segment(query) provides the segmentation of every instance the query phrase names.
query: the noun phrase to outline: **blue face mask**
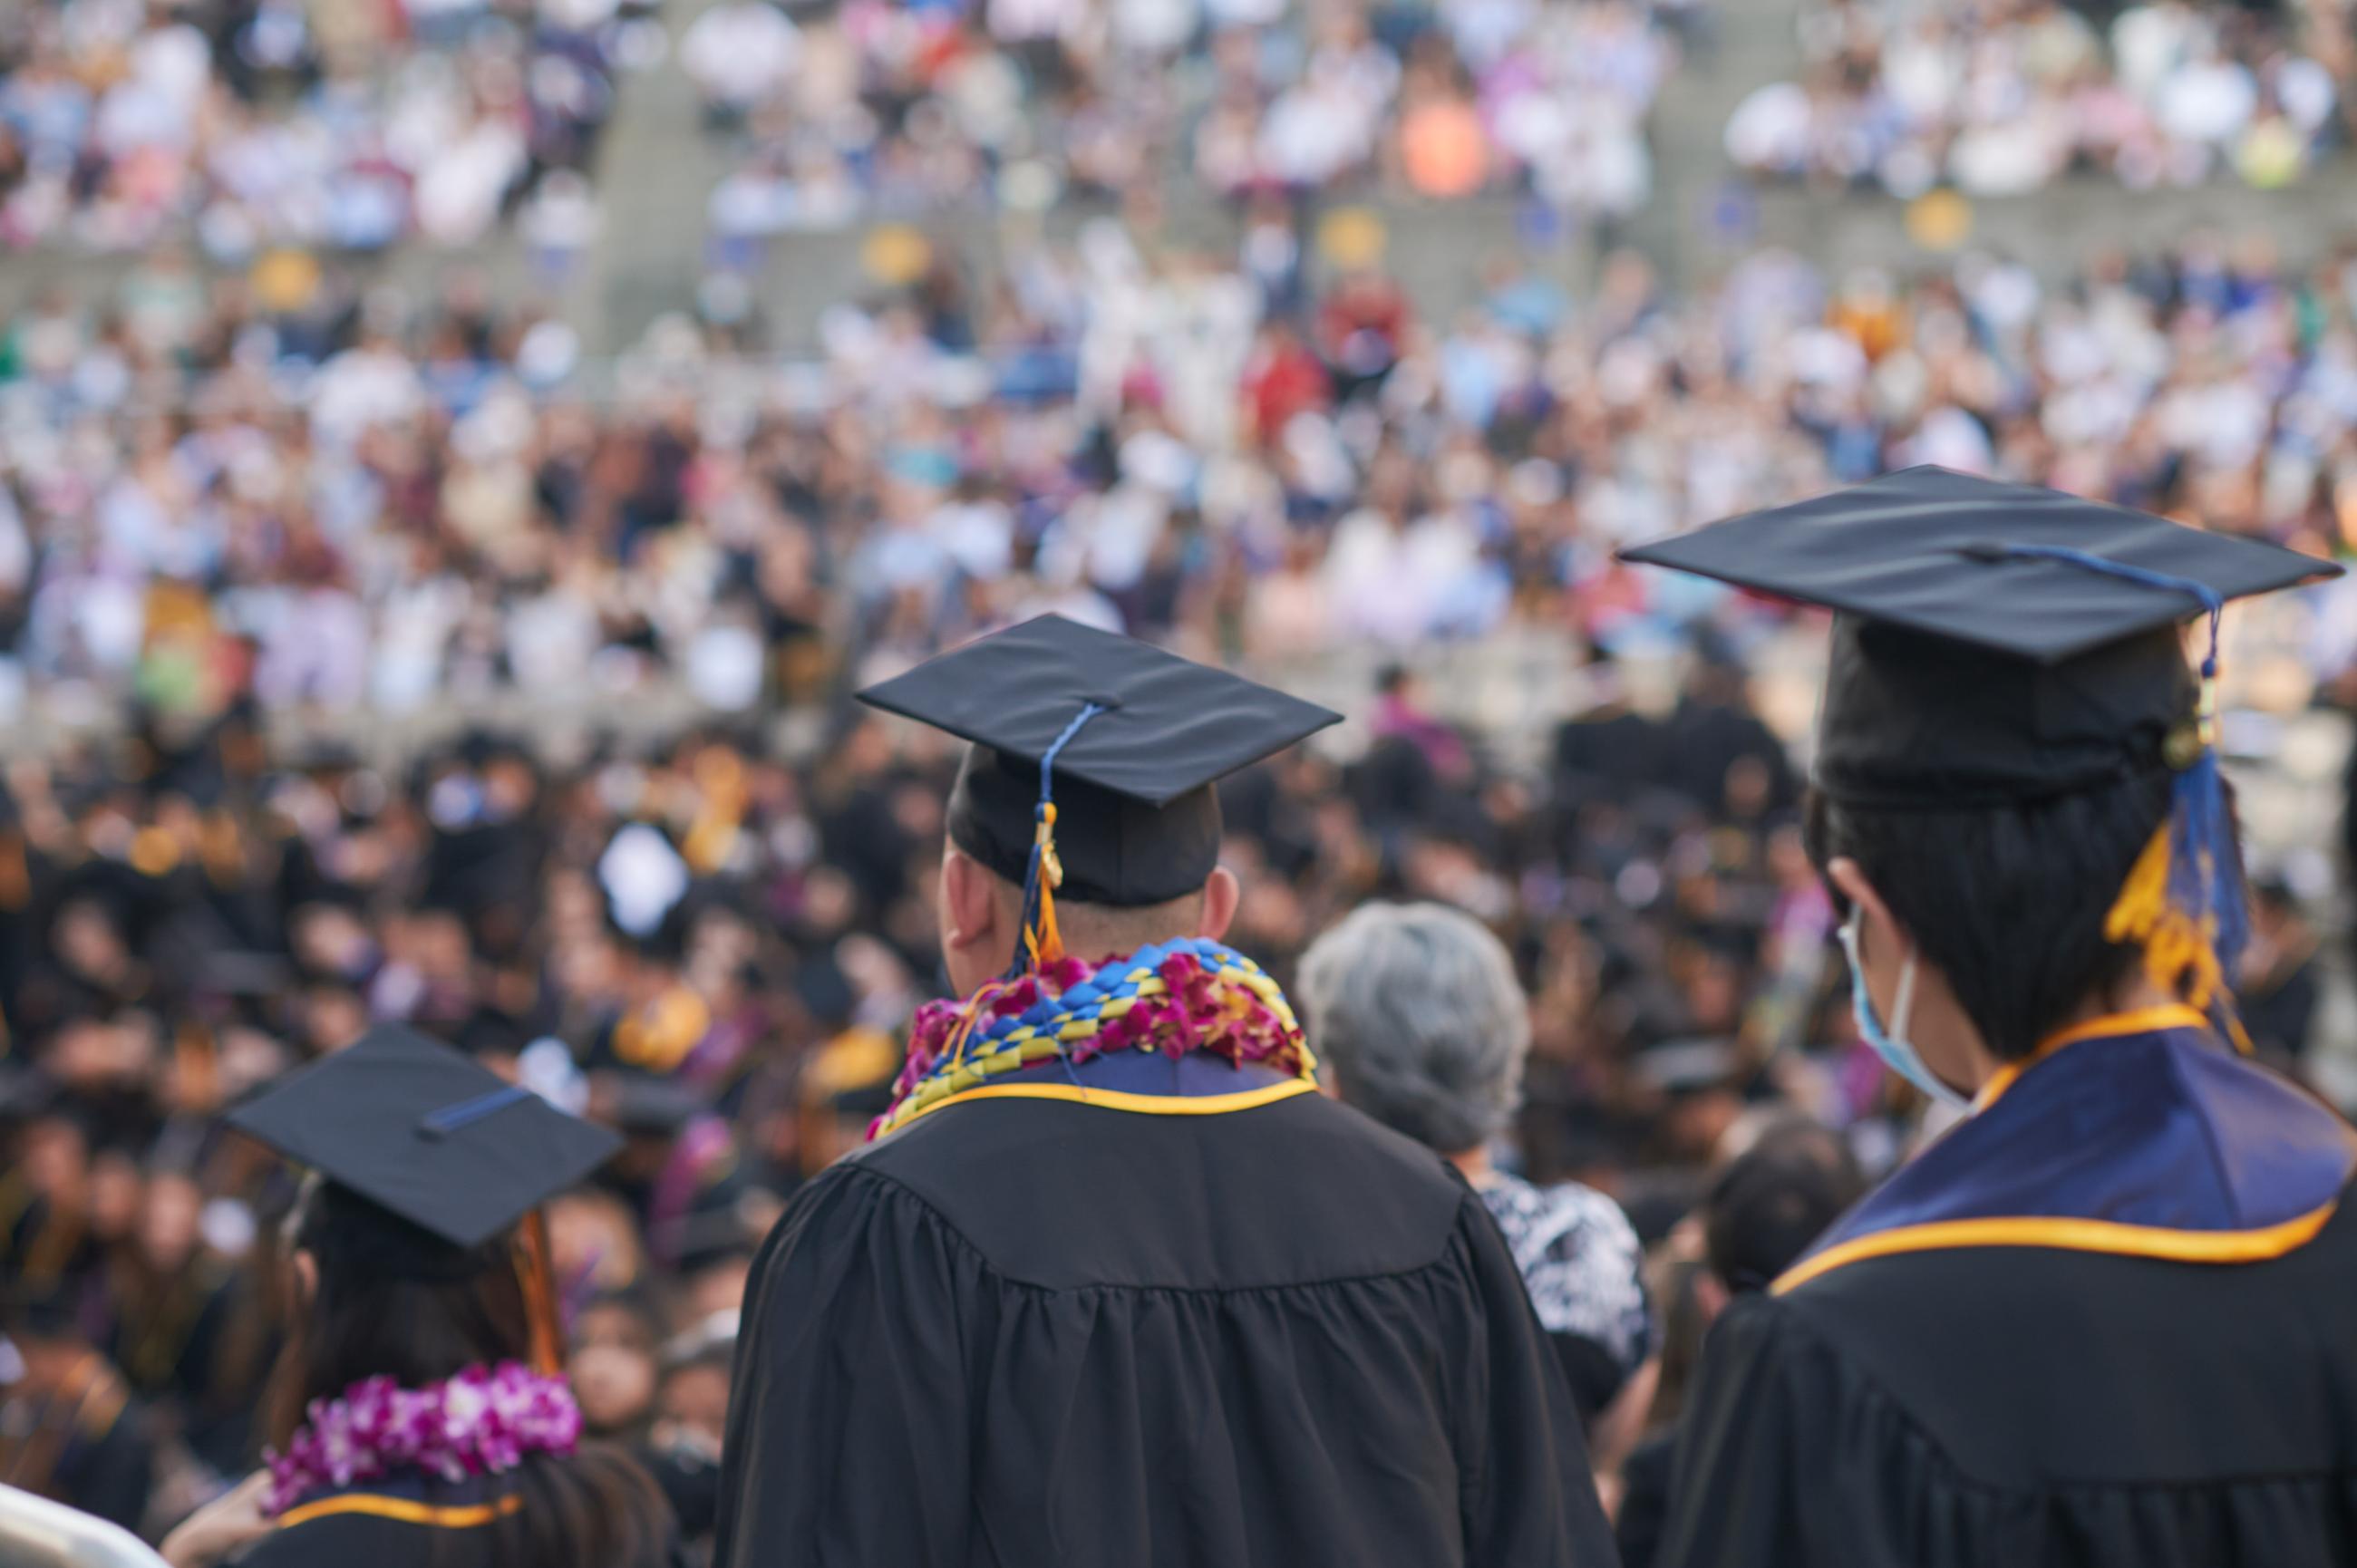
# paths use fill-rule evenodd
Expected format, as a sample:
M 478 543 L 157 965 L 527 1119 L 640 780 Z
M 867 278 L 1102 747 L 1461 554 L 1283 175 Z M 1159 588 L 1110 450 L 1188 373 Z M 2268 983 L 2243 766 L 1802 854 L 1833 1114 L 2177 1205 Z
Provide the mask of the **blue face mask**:
M 1917 961 L 1911 951 L 1903 962 L 1900 977 L 1891 1030 L 1886 1032 L 1871 1001 L 1859 952 L 1859 931 L 1863 910 L 1855 908 L 1837 931 L 1852 976 L 1853 1010 L 1861 1036 L 1890 1069 L 1936 1101 L 1959 1109 L 1969 1103 L 1968 1098 L 1942 1081 L 1929 1068 L 1907 1035 L 1917 973 Z

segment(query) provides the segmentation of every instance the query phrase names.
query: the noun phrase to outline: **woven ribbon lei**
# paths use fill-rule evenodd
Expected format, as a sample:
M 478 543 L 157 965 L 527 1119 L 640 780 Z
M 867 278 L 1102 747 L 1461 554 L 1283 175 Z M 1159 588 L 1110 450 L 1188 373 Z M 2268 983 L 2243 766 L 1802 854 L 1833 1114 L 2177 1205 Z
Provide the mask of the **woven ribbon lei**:
M 985 987 L 963 1003 L 931 1003 L 918 1012 L 907 1061 L 894 1087 L 894 1104 L 870 1127 L 871 1139 L 891 1132 L 944 1100 L 1008 1073 L 1054 1059 L 1071 1066 L 1123 1048 L 1177 1056 L 1202 1050 L 1238 1064 L 1258 1062 L 1311 1079 L 1316 1065 L 1282 989 L 1253 961 L 1218 942 L 1190 939 L 1149 946 L 1092 966 L 1065 958 Z

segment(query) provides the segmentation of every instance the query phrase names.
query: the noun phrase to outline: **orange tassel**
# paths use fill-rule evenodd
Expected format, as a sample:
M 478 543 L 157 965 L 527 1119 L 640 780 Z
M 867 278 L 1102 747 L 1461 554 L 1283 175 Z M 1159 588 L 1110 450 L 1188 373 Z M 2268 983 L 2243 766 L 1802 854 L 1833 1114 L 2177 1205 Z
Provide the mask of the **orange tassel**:
M 1038 882 L 1038 912 L 1034 927 L 1023 935 L 1034 968 L 1055 963 L 1062 959 L 1064 951 L 1055 909 L 1054 890 L 1061 884 L 1063 874 L 1055 845 L 1053 832 L 1058 811 L 1053 802 L 1043 802 L 1039 810 L 1036 836 L 1039 864 Z
M 544 1376 L 556 1376 L 564 1370 L 563 1335 L 554 1280 L 553 1256 L 544 1212 L 536 1208 L 523 1220 L 521 1229 L 518 1267 L 527 1316 L 530 1360 L 534 1371 Z

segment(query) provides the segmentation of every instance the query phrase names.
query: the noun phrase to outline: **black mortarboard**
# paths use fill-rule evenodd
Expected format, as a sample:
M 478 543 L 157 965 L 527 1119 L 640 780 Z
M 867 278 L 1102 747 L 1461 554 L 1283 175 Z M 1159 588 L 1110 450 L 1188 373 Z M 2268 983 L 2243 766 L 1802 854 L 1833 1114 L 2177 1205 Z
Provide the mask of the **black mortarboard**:
M 1120 908 L 1157 904 L 1200 888 L 1216 865 L 1222 828 L 1214 781 L 1339 721 L 1339 714 L 1222 671 L 1192 662 L 1141 642 L 1047 615 L 953 650 L 857 694 L 873 706 L 923 722 L 974 743 L 949 807 L 949 830 L 959 847 L 1014 883 L 1027 881 L 1046 774 L 1055 807 L 1054 838 L 1065 898 Z
M 2227 599 L 2277 589 L 2339 568 L 2273 544 L 2197 530 L 2064 493 L 1921 467 L 1800 503 L 1741 516 L 1624 553 L 1627 560 L 1684 571 L 1837 611 L 1819 732 L 1817 782 L 1834 799 L 1863 807 L 1964 807 L 2050 799 L 2162 763 L 2169 737 L 2194 716 L 2197 688 L 2177 629 L 2189 618 Z
M 376 1027 L 355 1045 L 302 1069 L 229 1115 L 230 1124 L 323 1176 L 340 1206 L 355 1197 L 382 1219 L 371 1227 L 377 1257 L 398 1260 L 386 1273 L 429 1274 L 437 1272 L 435 1243 L 468 1252 L 512 1225 L 544 1199 L 575 1184 L 606 1160 L 620 1144 L 617 1135 L 562 1112 L 522 1086 L 510 1085 L 457 1051 L 404 1026 Z

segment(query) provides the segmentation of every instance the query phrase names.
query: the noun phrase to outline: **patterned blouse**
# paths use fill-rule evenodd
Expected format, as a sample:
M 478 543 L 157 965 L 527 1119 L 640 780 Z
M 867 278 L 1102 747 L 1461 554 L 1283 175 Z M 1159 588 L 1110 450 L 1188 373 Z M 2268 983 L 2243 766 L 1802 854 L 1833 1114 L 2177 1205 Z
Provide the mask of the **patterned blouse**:
M 1658 1331 L 1641 1274 L 1641 1249 L 1633 1229 L 1617 1203 L 1591 1188 L 1570 1183 L 1545 1188 L 1495 1172 L 1478 1184 L 1480 1195 L 1502 1233 L 1522 1274 L 1542 1326 L 1555 1342 L 1583 1415 L 1592 1419 L 1658 1348 Z

